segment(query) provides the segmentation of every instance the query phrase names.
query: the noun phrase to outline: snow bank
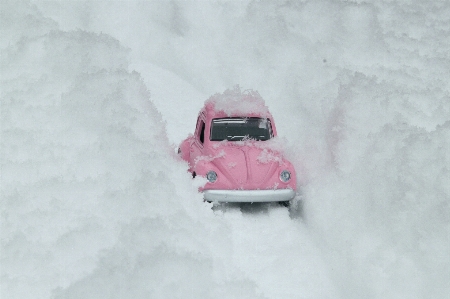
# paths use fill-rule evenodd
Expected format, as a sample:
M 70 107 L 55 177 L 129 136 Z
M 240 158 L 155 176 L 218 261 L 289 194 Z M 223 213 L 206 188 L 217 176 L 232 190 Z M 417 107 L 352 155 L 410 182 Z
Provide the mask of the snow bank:
M 450 46 L 448 5 L 393 2 L 364 3 L 360 5 L 315 3 L 306 4 L 312 11 L 300 10 L 313 19 L 321 19 L 319 9 L 323 5 L 334 10 L 334 16 L 319 35 L 310 35 L 311 47 L 318 47 L 318 53 L 327 60 L 312 74 L 324 74 L 320 80 L 312 76 L 294 88 L 291 105 L 299 109 L 283 110 L 284 115 L 295 125 L 295 146 L 289 151 L 291 159 L 301 168 L 299 178 L 304 181 L 305 215 L 308 227 L 323 249 L 345 298 L 394 298 L 398 297 L 417 298 L 429 297 L 444 298 L 449 295 L 450 261 L 450 246 L 449 183 L 450 85 L 441 79 L 450 76 L 450 57 L 441 52 Z M 284 124 L 278 124 L 281 133 Z
M 412 298 L 432 297 L 443 298 L 448 294 L 449 259 L 450 245 L 446 240 L 449 233 L 449 192 L 448 181 L 450 119 L 430 130 L 416 126 L 402 117 L 411 102 L 405 101 L 402 105 L 396 101 L 396 94 L 386 83 L 379 83 L 357 75 L 353 82 L 341 88 L 344 95 L 336 104 L 326 137 L 327 143 L 322 152 L 325 156 L 330 153 L 326 168 L 319 168 L 303 157 L 309 182 L 304 188 L 306 221 L 324 248 L 332 267 L 339 270 L 335 277 L 345 287 L 344 297 L 359 297 L 368 294 L 377 298 L 393 298 L 397 296 Z M 442 99 L 440 105 L 447 110 L 448 99 Z M 439 122 L 440 110 L 436 115 L 435 121 Z M 416 115 L 414 123 L 420 119 Z
M 7 47 L 2 56 L 2 131 L 2 182 L 1 186 L 2 236 L 1 261 L 2 281 L 1 296 L 7 298 L 55 298 L 116 298 L 181 297 L 188 292 L 194 297 L 206 297 L 217 288 L 211 253 L 203 242 L 213 231 L 205 222 L 213 217 L 210 207 L 204 204 L 185 173 L 185 165 L 172 157 L 161 116 L 149 100 L 149 93 L 138 74 L 126 71 L 127 50 L 111 37 L 82 31 L 68 32 L 54 30 L 32 38 L 23 37 L 20 43 Z M 231 281 L 239 283 L 243 277 L 220 281 L 225 286 Z M 250 286 L 248 292 L 253 295 L 254 289 Z M 242 286 L 241 291 L 245 294 L 247 288 Z

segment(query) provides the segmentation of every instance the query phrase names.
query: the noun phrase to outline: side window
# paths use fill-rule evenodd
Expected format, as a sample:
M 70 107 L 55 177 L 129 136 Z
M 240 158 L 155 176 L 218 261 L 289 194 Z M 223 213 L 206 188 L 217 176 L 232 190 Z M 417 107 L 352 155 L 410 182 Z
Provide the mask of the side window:
M 201 129 L 200 130 L 200 134 L 199 139 L 200 137 L 200 141 L 203 145 L 204 141 L 205 129 L 205 124 L 203 120 L 201 120 L 201 124 L 200 125 Z

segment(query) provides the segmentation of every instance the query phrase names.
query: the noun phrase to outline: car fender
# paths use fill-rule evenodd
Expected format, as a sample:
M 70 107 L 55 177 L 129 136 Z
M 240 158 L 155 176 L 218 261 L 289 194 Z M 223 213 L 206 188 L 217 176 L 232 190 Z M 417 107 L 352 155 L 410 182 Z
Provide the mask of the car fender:
M 192 135 L 190 136 L 184 140 L 183 140 L 178 149 L 178 153 L 182 159 L 188 162 L 189 164 L 190 158 L 191 146 L 193 141 L 193 137 Z

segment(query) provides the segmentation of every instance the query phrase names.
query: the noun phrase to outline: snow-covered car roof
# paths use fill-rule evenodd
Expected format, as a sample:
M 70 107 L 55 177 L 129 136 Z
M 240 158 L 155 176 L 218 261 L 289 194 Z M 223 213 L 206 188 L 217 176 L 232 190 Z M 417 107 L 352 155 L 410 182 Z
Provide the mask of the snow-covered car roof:
M 241 91 L 240 86 L 236 86 L 232 89 L 228 89 L 224 92 L 222 94 L 218 93 L 212 96 L 207 100 L 205 102 L 205 106 L 204 108 L 207 114 L 216 117 L 231 117 L 244 116 L 255 117 L 272 118 L 268 108 L 265 104 L 265 102 L 257 91 L 249 90 Z

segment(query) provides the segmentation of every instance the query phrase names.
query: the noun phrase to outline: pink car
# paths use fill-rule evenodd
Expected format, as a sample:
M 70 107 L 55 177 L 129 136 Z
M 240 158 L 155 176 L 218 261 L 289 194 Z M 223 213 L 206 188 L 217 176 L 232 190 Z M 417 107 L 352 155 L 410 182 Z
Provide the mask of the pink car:
M 283 158 L 281 151 L 282 144 L 276 137 L 277 133 L 274 121 L 264 102 L 257 92 L 241 92 L 238 87 L 233 90 L 228 90 L 221 94 L 217 94 L 206 101 L 198 116 L 195 132 L 182 142 L 178 150 L 179 154 L 189 165 L 189 171 L 194 176 L 199 175 L 207 178 L 207 182 L 200 190 L 204 195 L 205 201 L 220 202 L 288 202 L 296 196 L 296 177 L 295 170 L 290 162 Z

